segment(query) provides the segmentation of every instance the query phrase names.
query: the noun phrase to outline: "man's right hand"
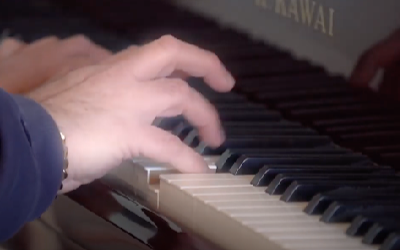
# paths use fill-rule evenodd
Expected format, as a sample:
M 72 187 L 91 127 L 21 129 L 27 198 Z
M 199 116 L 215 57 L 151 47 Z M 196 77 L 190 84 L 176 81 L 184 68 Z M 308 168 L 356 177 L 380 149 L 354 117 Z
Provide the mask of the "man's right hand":
M 180 77 L 176 77 L 175 73 L 179 72 L 189 76 L 200 77 L 215 90 L 222 92 L 230 91 L 234 85 L 234 79 L 214 54 L 169 36 L 165 36 L 141 47 L 132 47 L 113 56 L 99 64 L 81 68 L 52 83 L 47 84 L 31 93 L 31 97 L 41 103 L 52 116 L 65 136 L 69 153 L 69 176 L 65 182 L 63 192 L 69 191 L 103 176 L 113 168 L 118 166 L 123 160 L 135 157 L 145 157 L 168 164 L 183 172 L 202 172 L 207 170 L 206 164 L 201 156 L 182 142 L 178 137 L 152 125 L 155 118 L 183 115 L 198 129 L 202 140 L 212 146 L 219 146 L 224 140 L 219 118 L 217 111 L 202 95 L 192 88 Z

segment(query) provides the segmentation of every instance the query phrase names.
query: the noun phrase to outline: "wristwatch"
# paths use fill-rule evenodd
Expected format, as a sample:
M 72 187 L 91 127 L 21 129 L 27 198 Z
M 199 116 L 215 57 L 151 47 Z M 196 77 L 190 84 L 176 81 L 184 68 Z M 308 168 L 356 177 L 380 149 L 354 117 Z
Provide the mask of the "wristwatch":
M 61 139 L 62 139 L 64 155 L 63 158 L 63 166 L 62 177 L 62 181 L 64 181 L 68 176 L 68 149 L 66 145 L 66 139 L 65 135 L 61 132 L 60 133 Z M 63 187 L 63 185 L 61 182 L 60 191 Z

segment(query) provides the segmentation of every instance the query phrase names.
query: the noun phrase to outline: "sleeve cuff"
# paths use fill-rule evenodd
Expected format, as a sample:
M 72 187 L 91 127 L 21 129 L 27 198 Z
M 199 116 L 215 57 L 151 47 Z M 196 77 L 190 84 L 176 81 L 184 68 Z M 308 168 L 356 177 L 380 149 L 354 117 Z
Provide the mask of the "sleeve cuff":
M 39 196 L 33 213 L 30 219 L 34 219 L 40 216 L 51 204 L 56 196 L 62 181 L 62 172 L 64 161 L 64 151 L 61 137 L 57 126 L 55 122 L 42 106 L 30 99 L 15 95 L 13 97 L 15 102 L 19 108 L 21 116 L 21 122 L 25 130 L 25 134 L 30 142 L 32 151 L 36 165 L 38 169 L 38 179 L 40 182 Z

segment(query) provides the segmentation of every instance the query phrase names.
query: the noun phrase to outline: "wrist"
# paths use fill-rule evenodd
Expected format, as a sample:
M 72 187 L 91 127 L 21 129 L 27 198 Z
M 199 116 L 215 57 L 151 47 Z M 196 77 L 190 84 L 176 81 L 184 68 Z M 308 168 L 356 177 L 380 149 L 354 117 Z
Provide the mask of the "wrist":
M 45 102 L 41 104 L 52 117 L 57 126 L 59 132 L 58 136 L 62 146 L 63 150 L 63 154 L 62 158 L 63 162 L 63 167 L 61 175 L 62 177 L 62 181 L 59 190 L 57 194 L 61 194 L 66 193 L 75 189 L 79 187 L 82 183 L 77 181 L 77 177 L 76 168 L 77 162 L 79 162 L 76 158 L 76 154 L 71 153 L 71 149 L 76 149 L 78 144 L 74 142 L 76 133 L 70 128 L 76 128 L 76 126 L 70 124 L 67 120 L 68 115 L 64 112 L 62 112 L 59 108 L 55 108 L 55 106 L 48 102 Z

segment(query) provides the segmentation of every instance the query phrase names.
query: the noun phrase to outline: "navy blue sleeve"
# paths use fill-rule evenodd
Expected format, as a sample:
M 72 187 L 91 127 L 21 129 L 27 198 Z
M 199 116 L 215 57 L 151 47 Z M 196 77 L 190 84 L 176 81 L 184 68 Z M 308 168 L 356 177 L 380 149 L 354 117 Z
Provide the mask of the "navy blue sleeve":
M 15 234 L 26 223 L 39 217 L 50 205 L 56 196 L 62 181 L 63 153 L 63 147 L 61 138 L 56 124 L 43 107 L 34 101 L 18 95 L 12 95 L 0 89 L 0 242 L 7 240 Z

